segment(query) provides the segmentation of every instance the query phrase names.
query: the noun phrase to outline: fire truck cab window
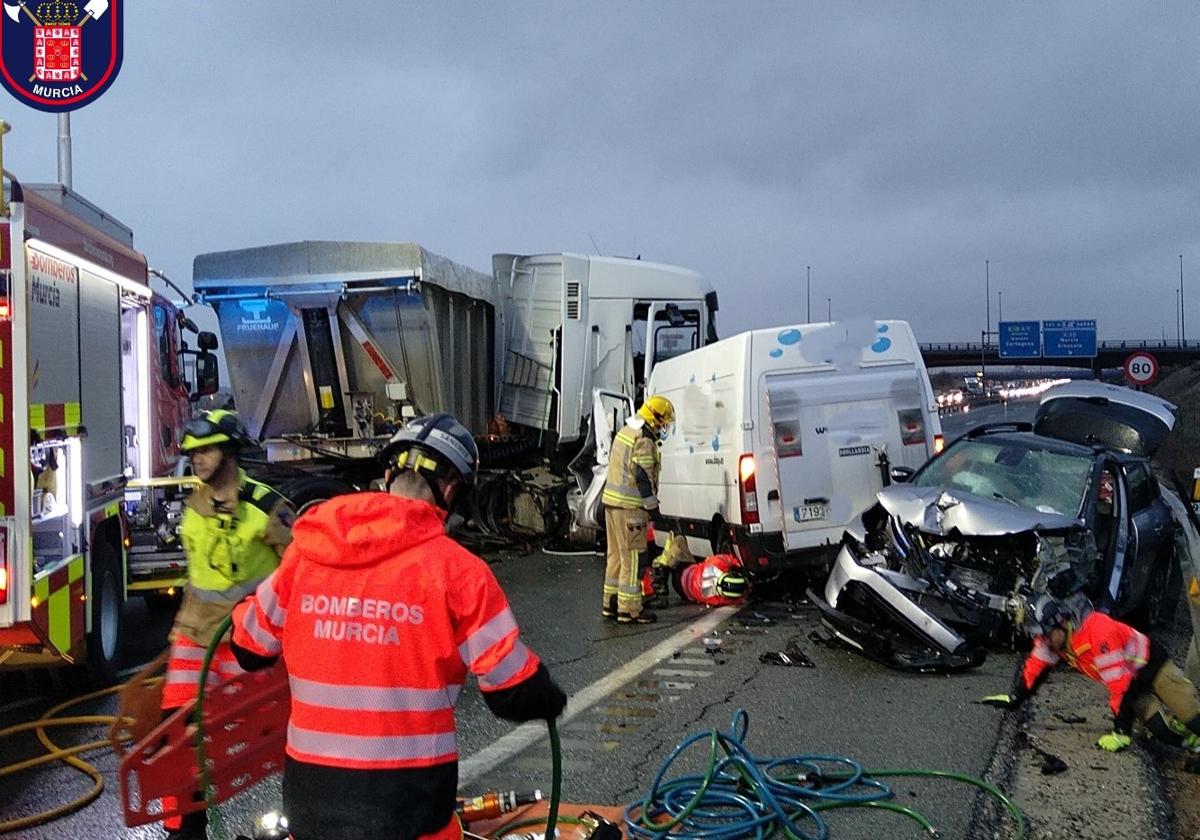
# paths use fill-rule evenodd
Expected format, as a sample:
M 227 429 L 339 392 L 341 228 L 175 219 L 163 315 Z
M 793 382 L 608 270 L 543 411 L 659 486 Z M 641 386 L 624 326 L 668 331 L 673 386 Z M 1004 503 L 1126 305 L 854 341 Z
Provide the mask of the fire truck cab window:
M 155 304 L 153 308 L 155 342 L 158 349 L 160 369 L 166 382 L 173 387 L 178 385 L 179 379 L 177 366 L 175 357 L 172 351 L 172 343 L 170 337 L 170 331 L 173 325 L 164 306 Z

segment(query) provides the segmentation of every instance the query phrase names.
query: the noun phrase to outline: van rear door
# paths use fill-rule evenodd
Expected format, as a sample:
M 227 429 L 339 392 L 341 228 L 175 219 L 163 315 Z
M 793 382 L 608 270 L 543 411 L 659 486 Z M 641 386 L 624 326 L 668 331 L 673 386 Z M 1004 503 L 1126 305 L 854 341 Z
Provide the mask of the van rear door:
M 914 366 L 905 365 L 873 370 L 807 372 L 795 371 L 768 374 L 765 378 L 769 426 L 778 471 L 783 533 L 787 550 L 806 549 L 829 539 L 828 530 L 844 528 L 856 514 L 870 506 L 883 485 L 880 452 L 886 452 L 891 464 L 919 465 L 927 458 L 921 394 Z

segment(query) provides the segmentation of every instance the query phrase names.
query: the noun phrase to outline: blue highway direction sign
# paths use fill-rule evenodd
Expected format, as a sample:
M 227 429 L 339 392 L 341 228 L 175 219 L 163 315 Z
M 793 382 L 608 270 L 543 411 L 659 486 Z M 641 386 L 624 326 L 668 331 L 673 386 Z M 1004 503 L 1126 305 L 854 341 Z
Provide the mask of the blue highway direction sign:
M 1097 354 L 1097 322 L 1094 318 L 1086 320 L 1046 320 L 1042 322 L 1043 356 L 1049 358 L 1060 358 L 1075 357 L 1094 358 Z
M 1036 321 L 999 322 L 999 358 L 1037 358 L 1042 355 L 1040 322 Z

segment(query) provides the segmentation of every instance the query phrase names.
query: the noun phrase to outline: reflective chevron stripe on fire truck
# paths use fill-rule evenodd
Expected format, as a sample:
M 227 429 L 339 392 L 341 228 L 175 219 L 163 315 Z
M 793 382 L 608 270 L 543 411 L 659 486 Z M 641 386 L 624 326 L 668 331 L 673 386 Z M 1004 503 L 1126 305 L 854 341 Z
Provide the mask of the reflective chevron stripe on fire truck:
M 60 430 L 69 436 L 77 434 L 81 424 L 80 402 L 69 402 L 67 403 L 52 403 L 30 404 L 29 409 L 30 428 L 41 433 Z
M 32 621 L 35 633 L 43 644 L 74 660 L 81 660 L 85 652 L 86 606 L 84 582 L 85 558 L 81 555 L 75 555 L 59 568 L 35 581 L 32 605 Z

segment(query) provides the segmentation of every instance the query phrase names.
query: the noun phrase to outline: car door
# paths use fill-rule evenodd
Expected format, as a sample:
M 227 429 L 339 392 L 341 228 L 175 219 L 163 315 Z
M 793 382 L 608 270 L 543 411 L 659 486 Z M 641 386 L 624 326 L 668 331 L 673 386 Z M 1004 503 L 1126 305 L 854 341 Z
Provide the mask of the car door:
M 1156 564 L 1166 542 L 1172 537 L 1170 512 L 1160 498 L 1156 483 L 1147 462 L 1132 462 L 1122 465 L 1127 489 L 1131 522 L 1130 555 L 1134 558 L 1128 573 L 1129 584 L 1122 593 L 1122 607 L 1128 607 L 1140 602 L 1154 573 Z

